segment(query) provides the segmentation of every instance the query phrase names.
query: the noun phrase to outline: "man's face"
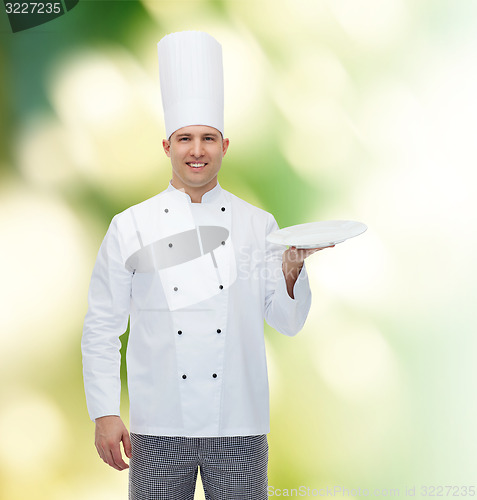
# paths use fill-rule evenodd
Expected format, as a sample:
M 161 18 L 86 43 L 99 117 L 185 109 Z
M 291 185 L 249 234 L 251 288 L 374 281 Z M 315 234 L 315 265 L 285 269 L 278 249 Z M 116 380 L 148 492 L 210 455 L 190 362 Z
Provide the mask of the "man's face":
M 200 125 L 194 125 L 181 128 L 174 132 L 169 140 L 163 140 L 163 146 L 167 156 L 171 158 L 172 168 L 172 182 L 175 188 L 184 188 L 187 192 L 187 188 L 205 188 L 204 192 L 214 187 L 217 182 L 217 175 L 220 169 L 223 158 L 228 148 L 229 139 L 222 139 L 221 133 L 216 128 Z

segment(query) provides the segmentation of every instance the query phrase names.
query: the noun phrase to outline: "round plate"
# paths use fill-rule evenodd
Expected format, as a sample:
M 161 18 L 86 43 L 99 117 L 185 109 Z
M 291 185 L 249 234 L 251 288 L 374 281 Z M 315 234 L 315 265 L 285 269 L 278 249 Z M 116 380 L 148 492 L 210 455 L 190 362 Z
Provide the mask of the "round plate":
M 267 240 L 272 243 L 290 246 L 294 246 L 298 248 L 321 248 L 334 245 L 361 234 L 368 229 L 366 225 L 360 222 L 345 220 L 330 220 L 301 224 L 288 227 L 272 232 L 267 236 Z

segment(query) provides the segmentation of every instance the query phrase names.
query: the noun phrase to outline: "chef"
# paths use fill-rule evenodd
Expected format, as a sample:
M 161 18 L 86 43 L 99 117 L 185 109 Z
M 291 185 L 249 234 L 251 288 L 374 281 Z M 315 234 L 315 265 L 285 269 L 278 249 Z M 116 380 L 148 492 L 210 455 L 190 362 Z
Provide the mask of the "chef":
M 294 336 L 304 325 L 312 300 L 303 259 L 318 249 L 302 250 L 288 249 L 266 242 L 266 236 L 278 228 L 273 216 L 224 190 L 216 179 L 230 142 L 224 135 L 222 49 L 216 40 L 204 32 L 180 32 L 165 36 L 158 44 L 160 77 L 167 138 L 162 145 L 172 164 L 172 178 L 165 191 L 114 216 L 101 246 L 91 279 L 82 343 L 85 389 L 89 413 L 96 426 L 95 445 L 101 458 L 118 471 L 129 467 L 122 457 L 120 443 L 130 461 L 129 495 L 132 500 L 193 499 L 197 473 L 200 468 L 206 499 L 266 499 L 269 419 L 269 398 L 263 320 L 282 334 Z M 120 417 L 120 337 L 130 320 L 130 332 L 126 357 L 130 406 L 130 435 Z

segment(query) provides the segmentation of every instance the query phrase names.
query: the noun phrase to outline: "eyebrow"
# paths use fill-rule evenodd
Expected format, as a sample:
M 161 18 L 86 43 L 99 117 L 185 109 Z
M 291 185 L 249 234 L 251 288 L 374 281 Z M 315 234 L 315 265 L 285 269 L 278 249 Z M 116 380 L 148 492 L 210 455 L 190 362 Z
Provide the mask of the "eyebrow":
M 203 137 L 208 137 L 206 136 L 214 137 L 218 137 L 219 135 L 218 133 L 212 132 L 208 132 L 200 135 Z M 190 133 L 183 133 L 175 135 L 177 138 L 184 137 L 190 137 L 193 135 Z

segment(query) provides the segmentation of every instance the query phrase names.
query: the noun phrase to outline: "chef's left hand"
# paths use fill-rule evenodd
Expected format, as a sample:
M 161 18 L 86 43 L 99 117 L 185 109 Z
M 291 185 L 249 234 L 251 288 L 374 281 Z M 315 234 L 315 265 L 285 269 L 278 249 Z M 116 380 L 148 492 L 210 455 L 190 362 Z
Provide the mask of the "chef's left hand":
M 330 245 L 326 247 L 313 248 L 307 249 L 298 249 L 293 246 L 284 251 L 282 257 L 282 270 L 285 278 L 288 295 L 294 300 L 294 295 L 293 291 L 294 285 L 303 266 L 304 259 L 316 252 L 324 249 L 325 248 L 331 248 L 335 245 Z
M 322 250 L 326 248 L 332 248 L 336 245 L 330 245 L 325 247 L 311 248 L 303 248 L 299 249 L 293 246 L 284 251 L 282 258 L 283 265 L 289 269 L 294 268 L 301 268 L 305 259 L 316 252 Z

